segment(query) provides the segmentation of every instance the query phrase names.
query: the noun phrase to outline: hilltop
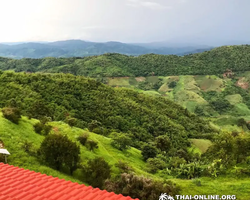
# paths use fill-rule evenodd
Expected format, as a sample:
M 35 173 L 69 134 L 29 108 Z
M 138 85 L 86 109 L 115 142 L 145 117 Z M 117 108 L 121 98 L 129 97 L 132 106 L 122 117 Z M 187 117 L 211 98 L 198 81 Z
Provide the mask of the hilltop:
M 14 70 L 17 72 L 23 71 L 30 72 L 46 72 L 50 73 L 59 72 L 68 73 L 90 77 L 110 77 L 153 76 L 151 75 L 160 76 L 193 75 L 212 75 L 223 74 L 228 68 L 234 72 L 242 72 L 250 70 L 249 59 L 250 61 L 250 45 L 240 45 L 238 46 L 225 46 L 216 48 L 206 52 L 182 56 L 170 55 L 164 55 L 148 54 L 135 57 L 126 55 L 109 53 L 97 56 L 93 56 L 81 58 L 80 57 L 68 58 L 54 58 L 32 59 L 25 58 L 18 60 L 6 58 L 0 58 L 0 69 L 5 70 Z

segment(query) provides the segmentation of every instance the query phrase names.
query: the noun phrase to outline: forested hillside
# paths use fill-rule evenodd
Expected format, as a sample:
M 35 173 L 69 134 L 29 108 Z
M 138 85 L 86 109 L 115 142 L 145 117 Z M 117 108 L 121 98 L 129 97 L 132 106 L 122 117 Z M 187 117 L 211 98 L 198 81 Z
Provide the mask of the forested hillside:
M 94 80 L 78 76 L 59 74 L 32 74 L 5 72 L 1 72 L 0 81 L 0 106 L 4 107 L 12 104 L 21 109 L 23 115 L 38 118 L 45 115 L 55 121 L 64 120 L 71 117 L 76 119 L 76 126 L 84 128 L 89 123 L 96 119 L 105 130 L 116 129 L 123 132 L 132 132 L 136 140 L 147 142 L 149 139 L 167 133 L 172 136 L 177 135 L 183 135 L 188 136 L 211 132 L 211 129 L 208 124 L 180 106 L 165 98 L 148 96 L 129 89 L 116 89 L 107 86 Z
M 137 76 L 148 76 L 155 75 L 159 76 L 182 75 L 210 75 L 223 74 L 227 69 L 231 69 L 234 72 L 238 72 L 250 70 L 250 45 L 241 45 L 237 46 L 225 46 L 217 48 L 201 53 L 187 55 L 183 56 L 169 55 L 160 55 L 150 54 L 142 55 L 137 57 L 118 54 L 106 54 L 98 56 L 93 56 L 81 58 L 55 58 L 29 59 L 25 58 L 20 60 L 16 60 L 7 58 L 0 58 L 0 69 L 5 70 L 14 70 L 17 72 L 23 71 L 30 72 L 56 72 L 71 73 L 75 75 L 79 75 L 91 77 L 114 77 Z
M 2 113 L 0 117 L 0 139 L 11 152 L 9 161 L 15 165 L 74 180 L 85 182 L 93 186 L 105 189 L 144 200 L 154 200 L 161 191 L 166 191 L 170 194 L 211 194 L 211 191 L 220 194 L 238 190 L 232 179 L 241 184 L 240 198 L 249 197 L 248 188 L 249 181 L 246 177 L 250 174 L 249 163 L 249 150 L 250 138 L 245 132 L 223 132 L 216 129 L 208 122 L 198 117 L 179 105 L 164 97 L 151 96 L 126 88 L 114 88 L 103 84 L 93 79 L 69 74 L 52 74 L 0 71 L 0 105 Z M 122 162 L 117 159 L 123 160 L 128 157 L 127 162 Z M 222 187 L 218 189 L 218 184 Z M 0 161 L 4 158 L 0 157 Z

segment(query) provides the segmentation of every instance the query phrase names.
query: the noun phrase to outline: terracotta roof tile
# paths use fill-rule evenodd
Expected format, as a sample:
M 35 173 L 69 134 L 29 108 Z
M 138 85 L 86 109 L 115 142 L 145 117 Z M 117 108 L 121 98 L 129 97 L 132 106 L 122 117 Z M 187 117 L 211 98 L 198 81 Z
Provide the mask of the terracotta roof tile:
M 81 185 L 77 183 L 75 183 L 43 174 L 31 171 L 16 167 L 6 164 L 0 163 L 0 183 L 1 187 L 0 194 L 0 200 L 133 200 L 132 198 L 121 195 L 117 195 L 112 192 L 108 192 L 105 190 L 101 190 L 97 188 L 93 188 L 90 186 Z

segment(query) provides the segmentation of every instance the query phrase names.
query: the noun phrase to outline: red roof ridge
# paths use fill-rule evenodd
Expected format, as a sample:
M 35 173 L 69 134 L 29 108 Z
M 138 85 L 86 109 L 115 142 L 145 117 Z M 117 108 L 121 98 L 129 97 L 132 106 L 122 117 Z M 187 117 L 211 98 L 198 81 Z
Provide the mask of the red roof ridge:
M 98 188 L 94 188 L 91 186 L 87 186 L 83 184 L 75 183 L 71 181 L 67 181 L 64 179 L 59 179 L 58 177 L 48 176 L 48 175 L 13 166 L 8 164 L 0 163 L 0 183 L 1 187 L 0 194 L 0 200 L 4 199 L 5 200 L 9 199 L 14 200 L 65 200 L 133 200 L 131 197 L 126 197 L 120 194 L 118 195 L 113 192 L 109 192 L 105 190 L 101 190 Z M 140 199 L 133 199 L 138 200 Z

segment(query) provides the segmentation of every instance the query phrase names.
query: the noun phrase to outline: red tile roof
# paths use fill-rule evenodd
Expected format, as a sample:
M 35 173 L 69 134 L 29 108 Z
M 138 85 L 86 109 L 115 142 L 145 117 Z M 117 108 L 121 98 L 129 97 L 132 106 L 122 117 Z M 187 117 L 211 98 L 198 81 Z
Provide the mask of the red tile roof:
M 132 197 L 125 197 L 122 195 L 117 195 L 112 192 L 110 193 L 105 190 L 101 190 L 97 188 L 93 188 L 90 186 L 81 185 L 70 181 L 66 181 L 63 179 L 56 178 L 42 174 L 16 167 L 6 164 L 0 163 L 0 200 L 132 200 Z

